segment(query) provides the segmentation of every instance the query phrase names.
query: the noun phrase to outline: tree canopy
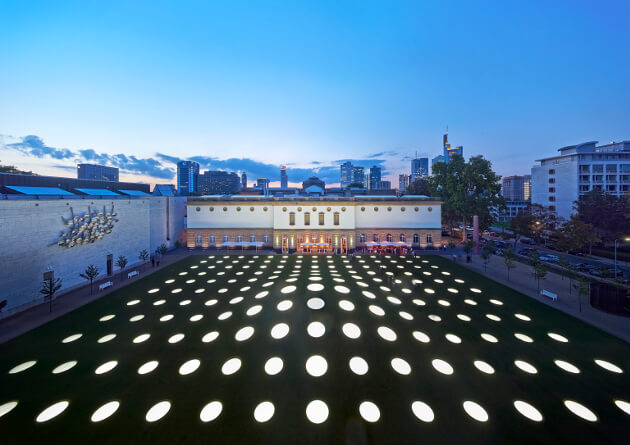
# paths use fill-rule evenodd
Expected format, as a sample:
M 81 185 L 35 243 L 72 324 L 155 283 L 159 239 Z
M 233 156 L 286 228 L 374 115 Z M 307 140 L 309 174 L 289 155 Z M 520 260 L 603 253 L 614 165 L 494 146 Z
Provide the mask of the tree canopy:
M 592 190 L 581 197 L 579 200 L 575 201 L 575 207 L 579 219 L 583 222 L 591 225 L 596 235 L 603 241 L 610 242 L 615 239 L 630 235 L 630 201 L 630 193 L 622 197 L 607 194 L 600 190 Z

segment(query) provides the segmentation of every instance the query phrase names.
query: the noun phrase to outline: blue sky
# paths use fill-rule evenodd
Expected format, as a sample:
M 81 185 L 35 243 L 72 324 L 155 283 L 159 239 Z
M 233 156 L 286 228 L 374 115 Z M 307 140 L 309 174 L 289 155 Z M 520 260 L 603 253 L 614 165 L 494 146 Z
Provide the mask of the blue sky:
M 449 126 L 451 143 L 464 146 L 466 156 L 484 154 L 502 175 L 527 173 L 535 159 L 553 154 L 558 147 L 590 140 L 630 140 L 630 35 L 626 29 L 630 1 L 556 1 L 502 2 L 498 1 L 372 2 L 136 2 L 0 1 L 0 161 L 47 174 L 71 175 L 76 160 L 98 160 L 122 167 L 121 178 L 170 183 L 173 166 L 168 159 L 199 157 L 206 161 L 205 168 L 248 169 L 248 176 L 269 175 L 281 164 L 289 164 L 290 180 L 302 180 L 301 174 L 318 173 L 330 183 L 338 181 L 337 161 L 352 158 L 367 166 L 381 164 L 392 179 L 409 170 L 409 159 L 415 152 L 439 155 L 445 125 Z

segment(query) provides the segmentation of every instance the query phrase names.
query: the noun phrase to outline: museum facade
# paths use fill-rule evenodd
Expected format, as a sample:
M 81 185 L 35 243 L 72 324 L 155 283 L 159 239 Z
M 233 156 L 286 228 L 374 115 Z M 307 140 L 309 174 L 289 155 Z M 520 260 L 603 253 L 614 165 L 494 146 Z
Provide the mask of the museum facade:
M 421 196 L 401 196 L 308 197 L 302 196 L 278 198 L 274 197 L 233 195 L 229 196 L 189 197 L 187 205 L 187 218 L 185 238 L 188 248 L 272 248 L 278 252 L 289 253 L 348 253 L 356 249 L 385 250 L 436 247 L 441 244 L 441 201 Z

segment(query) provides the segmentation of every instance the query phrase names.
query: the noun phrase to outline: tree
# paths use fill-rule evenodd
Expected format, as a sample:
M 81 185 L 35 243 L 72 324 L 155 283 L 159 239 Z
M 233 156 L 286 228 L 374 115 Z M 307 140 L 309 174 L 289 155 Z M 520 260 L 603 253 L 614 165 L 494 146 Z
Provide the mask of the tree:
M 412 195 L 422 195 L 431 196 L 431 190 L 429 182 L 427 178 L 422 177 L 410 183 L 406 190 L 406 193 Z
M 464 243 L 463 249 L 467 255 L 467 259 L 469 259 L 471 253 L 475 245 L 475 242 L 471 240 L 469 240 Z
M 41 285 L 40 293 L 43 294 L 45 299 L 49 299 L 50 307 L 49 311 L 52 312 L 52 302 L 55 294 L 62 286 L 62 280 L 59 278 L 54 279 L 50 278 L 43 281 Z
M 1 165 L 0 163 L 0 173 L 11 173 L 16 174 L 31 175 L 35 175 L 33 172 L 29 171 L 23 171 L 12 165 Z
M 487 265 L 489 261 L 491 256 L 494 254 L 495 248 L 494 243 L 491 241 L 484 245 L 483 247 L 480 255 L 484 262 L 484 271 L 487 272 Z
M 92 289 L 93 280 L 98 276 L 99 272 L 99 271 L 98 267 L 97 267 L 92 264 L 90 264 L 83 273 L 80 273 L 80 276 L 87 280 L 89 280 L 90 284 L 90 292 L 91 296 L 93 294 Z
M 165 255 L 167 251 L 167 247 L 166 244 L 162 243 L 155 251 L 161 255 Z
M 3 309 L 7 306 L 8 302 L 6 299 L 1 301 L 0 302 L 0 311 L 1 313 Z
M 582 295 L 588 295 L 590 292 L 590 282 L 587 277 L 579 276 L 573 285 L 574 289 L 578 292 L 579 313 L 582 309 L 581 300 Z
M 457 245 L 455 241 L 451 239 L 452 240 L 449 240 L 447 244 L 450 249 L 454 249 Z
M 547 270 L 545 266 L 541 260 L 540 261 L 539 255 L 537 251 L 532 251 L 529 256 L 530 258 L 530 263 L 533 269 L 534 278 L 537 280 L 537 287 L 539 293 L 540 291 L 540 280 L 544 278 L 547 274 Z
M 145 249 L 144 249 L 139 252 L 139 254 L 138 259 L 142 261 L 147 261 L 149 258 L 149 254 L 147 250 Z
M 600 240 L 595 233 L 592 225 L 584 222 L 575 215 L 572 215 L 569 221 L 565 221 L 560 228 L 553 232 L 553 237 L 556 239 L 555 246 L 562 251 L 566 252 L 583 248 L 584 246 L 599 242 Z
M 500 194 L 500 177 L 493 172 L 489 161 L 480 156 L 471 157 L 467 163 L 462 156 L 455 155 L 447 162 L 438 162 L 433 167 L 433 175 L 428 179 L 430 195 L 440 197 L 442 201 L 442 220 L 453 229 L 454 225 L 463 220 L 464 225 L 463 239 L 466 239 L 466 225 L 473 215 L 478 215 L 480 228 L 482 231 L 488 227 L 495 221 L 497 212 L 502 210 L 505 202 Z
M 516 267 L 514 263 L 515 259 L 515 256 L 514 249 L 510 247 L 504 249 L 503 254 L 504 262 L 507 269 L 507 274 L 508 282 L 510 279 L 510 271 L 511 269 Z
M 611 242 L 615 239 L 622 236 L 624 231 L 630 224 L 630 198 L 622 197 L 620 198 L 606 193 L 600 190 L 593 190 L 580 197 L 574 204 L 579 219 L 587 224 L 591 224 L 594 229 L 595 233 L 602 241 Z
M 529 238 L 533 236 L 533 231 L 532 227 L 534 224 L 534 220 L 533 216 L 525 212 L 523 212 L 518 214 L 510 220 L 509 225 L 509 230 L 512 231 L 515 236 L 514 247 L 515 247 L 521 237 L 525 237 Z
M 123 271 L 126 266 L 128 263 L 128 261 L 126 257 L 121 255 L 122 256 L 119 256 L 116 262 L 116 264 L 120 269 L 121 277 L 121 281 L 123 276 Z

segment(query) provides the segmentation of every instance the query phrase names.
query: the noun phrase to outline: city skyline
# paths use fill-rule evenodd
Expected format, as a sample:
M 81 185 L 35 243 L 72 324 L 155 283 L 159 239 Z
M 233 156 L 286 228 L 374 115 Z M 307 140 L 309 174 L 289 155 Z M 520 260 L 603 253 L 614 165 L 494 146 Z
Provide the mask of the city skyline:
M 10 68 L 0 72 L 0 91 L 4 97 L 0 113 L 0 160 L 43 174 L 71 176 L 77 161 L 119 166 L 122 180 L 167 183 L 175 181 L 175 166 L 168 158 L 189 159 L 202 156 L 211 162 L 202 169 L 246 170 L 251 176 L 267 176 L 265 170 L 287 164 L 290 184 L 318 173 L 329 184 L 338 183 L 338 165 L 346 159 L 366 168 L 378 163 L 385 179 L 396 183 L 399 173 L 408 173 L 409 161 L 417 150 L 433 157 L 441 153 L 441 138 L 447 124 L 456 144 L 465 146 L 467 158 L 480 154 L 491 161 L 500 175 L 527 174 L 536 159 L 565 146 L 595 139 L 603 143 L 628 139 L 630 121 L 623 105 L 630 100 L 630 62 L 622 57 L 629 38 L 622 28 L 630 6 L 620 2 L 603 7 L 585 2 L 566 4 L 531 3 L 526 6 L 454 3 L 422 6 L 414 3 L 343 5 L 208 5 L 192 3 L 186 7 L 164 5 L 158 10 L 138 2 L 132 6 L 112 5 L 106 10 L 94 5 L 39 2 L 32 4 L 4 4 L 0 16 L 0 45 Z M 443 33 L 444 21 L 458 32 Z

